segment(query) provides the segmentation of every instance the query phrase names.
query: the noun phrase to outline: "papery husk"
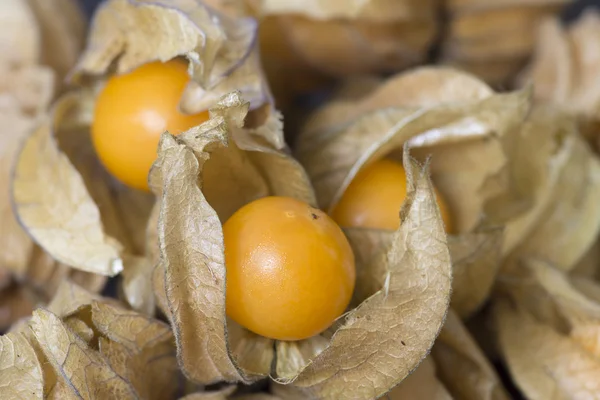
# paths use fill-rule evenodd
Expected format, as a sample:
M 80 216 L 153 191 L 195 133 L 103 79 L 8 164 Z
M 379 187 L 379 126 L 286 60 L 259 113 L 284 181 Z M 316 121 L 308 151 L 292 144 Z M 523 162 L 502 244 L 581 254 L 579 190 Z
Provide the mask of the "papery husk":
M 169 326 L 164 323 L 133 311 L 130 311 L 104 303 L 96 301 L 91 304 L 93 324 L 104 337 L 100 338 L 100 352 L 108 361 L 112 368 L 129 381 L 140 398 L 149 399 L 165 399 L 174 398 L 178 392 L 183 381 L 177 366 L 173 334 Z
M 13 332 L 0 336 L 0 397 L 7 399 L 44 399 L 42 368 L 33 348 L 27 339 L 22 333 L 17 332 Z
M 231 395 L 235 392 L 236 388 L 235 386 L 228 386 L 219 390 L 213 391 L 199 392 L 188 394 L 184 396 L 179 398 L 179 400 L 225 400 L 229 399 Z
M 385 399 L 394 400 L 414 399 L 415 400 L 451 400 L 453 398 L 444 385 L 436 375 L 436 367 L 430 356 L 419 365 L 417 369 L 396 387 L 389 392 L 384 397 Z
M 505 263 L 505 268 L 511 269 L 521 256 L 540 257 L 565 270 L 572 269 L 595 241 L 600 225 L 600 213 L 595 206 L 600 199 L 596 182 L 600 179 L 600 163 L 587 144 L 579 137 L 575 121 L 554 108 L 536 107 L 518 132 L 505 143 L 507 153 L 511 155 L 502 179 L 510 181 L 510 190 L 486 203 L 487 216 L 499 224 L 506 224 L 503 251 L 510 258 Z
M 570 0 L 534 0 L 521 2 L 511 1 L 498 2 L 468 1 L 460 2 L 450 1 L 446 2 L 449 16 L 449 24 L 448 33 L 442 44 L 442 61 L 460 67 L 464 65 L 466 69 L 476 73 L 491 84 L 504 84 L 509 83 L 526 61 L 534 46 L 536 28 L 545 17 L 559 14 L 562 7 Z M 489 65 L 490 69 L 477 67 L 483 63 Z M 502 69 L 495 67 L 501 65 Z M 493 47 L 488 45 L 494 43 Z
M 22 318 L 29 316 L 33 310 L 38 299 L 35 293 L 32 292 L 30 288 L 14 284 L 0 292 L 0 331 L 4 332 L 9 329 L 12 323 Z
M 95 13 L 88 39 L 88 45 L 73 72 L 74 79 L 79 79 L 83 76 L 100 76 L 114 72 L 122 74 L 151 61 L 168 61 L 177 57 L 185 57 L 189 62 L 189 71 L 192 79 L 183 95 L 180 105 L 184 112 L 195 113 L 208 109 L 223 95 L 233 90 L 241 90 L 254 109 L 269 100 L 269 92 L 262 76 L 256 45 L 257 41 L 257 23 L 251 18 L 221 13 L 200 2 L 191 2 L 184 0 L 175 0 L 168 3 L 152 2 L 138 2 L 131 0 L 108 0 Z
M 502 279 L 501 293 L 506 297 L 496 300 L 495 312 L 502 350 L 511 373 L 517 384 L 529 398 L 583 398 L 592 397 L 600 393 L 597 377 L 600 367 L 598 345 L 598 335 L 600 327 L 600 303 L 579 290 L 564 272 L 542 261 L 530 259 L 524 261 L 520 270 Z M 589 281 L 588 285 L 592 287 L 597 286 Z
M 596 148 L 598 144 L 597 125 L 600 118 L 600 87 L 595 79 L 595 72 L 600 64 L 598 56 L 598 45 L 595 39 L 600 32 L 600 17 L 596 11 L 589 9 L 583 13 L 579 19 L 567 27 L 563 27 L 560 21 L 555 18 L 547 18 L 539 27 L 532 61 L 523 71 L 519 77 L 519 84 L 534 82 L 534 99 L 541 103 L 550 103 L 568 111 L 578 117 L 582 131 L 593 143 Z
M 2 35 L 0 35 L 0 46 L 2 57 L 2 63 L 11 66 L 19 66 L 36 64 L 39 58 L 41 43 L 40 33 L 35 16 L 25 0 L 8 0 L 3 2 L 0 8 L 0 21 L 2 29 Z
M 492 400 L 506 400 L 510 398 L 504 388 L 502 383 L 495 370 L 461 321 L 457 313 L 451 310 L 448 315 L 446 322 L 432 350 L 432 357 L 437 366 L 437 374 L 454 398 L 469 400 L 487 399 Z
M 122 271 L 123 263 L 120 255 L 124 245 L 106 234 L 100 211 L 89 191 L 91 189 L 106 197 L 107 187 L 97 178 L 103 174 L 98 161 L 92 155 L 91 141 L 86 133 L 90 116 L 85 103 L 81 103 L 82 97 L 76 94 L 64 96 L 56 105 L 52 117 L 45 120 L 27 139 L 19 155 L 15 169 L 12 188 L 16 211 L 21 222 L 35 240 L 58 261 L 82 270 L 109 276 L 115 275 Z M 59 143 L 67 137 L 68 141 L 62 142 L 68 145 L 77 160 L 71 160 L 59 147 Z M 88 186 L 75 166 L 79 164 L 81 168 L 87 167 L 87 178 L 93 181 Z
M 399 76 L 370 94 L 359 103 L 335 103 L 315 116 L 298 140 L 297 155 L 311 177 L 321 206 L 330 211 L 361 167 L 384 156 L 397 154 L 405 143 L 409 143 L 415 155 L 422 158 L 432 155 L 431 171 L 436 187 L 446 200 L 452 216 L 454 232 L 459 233 L 471 231 L 481 222 L 485 202 L 504 188 L 485 186 L 486 181 L 500 172 L 506 163 L 502 139 L 521 124 L 529 109 L 529 94 L 528 90 L 506 94 L 495 94 L 483 83 L 470 75 L 442 68 L 427 68 L 411 71 Z M 417 92 L 417 96 L 397 96 L 406 87 L 408 93 Z M 432 85 L 427 77 L 436 78 L 437 85 Z M 348 115 L 355 118 L 347 122 Z
M 417 3 L 404 1 L 334 2 L 317 0 L 309 2 L 291 0 L 286 2 L 264 1 L 255 1 L 255 11 L 260 17 L 267 16 L 266 21 L 273 25 L 276 38 L 264 37 L 265 47 L 274 47 L 269 43 L 283 39 L 291 50 L 288 57 L 274 57 L 285 65 L 300 64 L 332 76 L 396 71 L 423 61 L 437 33 L 437 7 L 435 1 L 425 1 Z M 292 62 L 296 58 L 300 59 L 298 63 Z
M 365 398 L 382 395 L 408 375 L 426 355 L 444 319 L 450 292 L 450 258 L 443 234 L 443 228 L 426 171 L 409 163 L 411 192 L 402 215 L 404 222 L 393 238 L 390 250 L 381 249 L 374 263 L 386 265 L 387 284 L 336 324 L 337 332 L 297 343 L 276 343 L 277 355 L 267 352 L 274 347 L 273 340 L 260 337 L 233 325 L 229 337 L 225 316 L 225 271 L 221 225 L 224 217 L 258 196 L 271 194 L 295 197 L 312 205 L 315 201 L 304 171 L 292 158 L 258 141 L 241 126 L 248 106 L 235 92 L 226 97 L 212 110 L 209 122 L 175 137 L 165 133 L 161 141 L 158 159 L 151 172 L 151 187 L 162 188 L 161 207 L 158 225 L 162 264 L 165 269 L 166 298 L 174 328 L 180 366 L 187 377 L 204 384 L 222 380 L 247 382 L 275 373 L 279 382 L 292 384 L 314 397 L 326 399 Z M 212 166 L 222 165 L 226 159 L 233 170 L 245 158 L 247 181 L 265 182 L 268 192 L 262 193 L 262 185 L 241 186 L 237 198 L 225 198 L 219 186 L 206 180 Z M 243 357 L 253 351 L 262 348 L 262 357 Z M 390 325 L 389 321 L 401 315 L 403 324 Z M 241 349 L 239 338 L 249 344 Z M 383 368 L 389 371 L 382 376 L 378 371 Z M 331 337 L 325 346 L 318 344 Z M 360 339 L 355 334 L 363 331 Z

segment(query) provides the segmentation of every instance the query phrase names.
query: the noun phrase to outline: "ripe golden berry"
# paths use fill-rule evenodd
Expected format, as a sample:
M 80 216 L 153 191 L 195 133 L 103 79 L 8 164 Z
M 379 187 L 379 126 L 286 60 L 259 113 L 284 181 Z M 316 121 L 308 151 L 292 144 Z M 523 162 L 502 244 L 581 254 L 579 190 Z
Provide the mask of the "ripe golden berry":
M 355 282 L 355 269 L 353 252 L 344 234 L 331 218 L 321 211 L 293 198 L 283 197 L 265 197 L 252 202 L 239 209 L 223 226 L 227 283 L 226 302 L 227 313 L 233 320 L 250 330 L 265 337 L 282 340 L 299 340 L 318 334 L 330 326 L 334 320 L 343 313 L 351 298 Z
M 354 178 L 340 200 L 335 206 L 331 214 L 333 219 L 342 227 L 359 227 L 381 229 L 396 230 L 400 224 L 399 212 L 402 204 L 407 194 L 407 184 L 405 171 L 401 164 L 387 159 L 381 159 L 362 169 Z M 453 231 L 449 212 L 445 202 L 436 189 L 436 198 L 447 232 Z
M 166 63 L 154 62 L 142 66 L 129 73 L 110 77 L 97 99 L 91 132 L 94 146 L 100 160 L 110 173 L 125 184 L 138 189 L 148 190 L 147 176 L 151 166 L 155 159 L 160 135 L 167 130 L 173 134 L 178 134 L 207 120 L 209 115 L 206 111 L 195 115 L 182 114 L 178 109 L 179 102 L 189 78 L 185 64 L 176 59 Z

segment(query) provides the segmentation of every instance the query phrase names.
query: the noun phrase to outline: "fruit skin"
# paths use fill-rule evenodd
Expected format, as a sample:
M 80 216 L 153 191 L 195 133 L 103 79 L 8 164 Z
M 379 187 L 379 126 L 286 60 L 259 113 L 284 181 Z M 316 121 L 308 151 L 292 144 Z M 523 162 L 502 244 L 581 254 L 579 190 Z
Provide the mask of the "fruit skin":
M 379 229 L 396 230 L 400 225 L 400 219 L 399 214 L 401 206 L 407 195 L 407 187 L 406 174 L 402 165 L 389 159 L 382 159 L 360 170 L 348 187 L 340 200 L 334 207 L 331 213 L 333 219 L 342 227 L 358 227 Z M 446 232 L 452 232 L 452 223 L 447 206 L 440 194 L 435 190 L 436 197 L 440 212 L 446 228 Z
M 182 114 L 177 108 L 185 87 L 190 80 L 185 64 L 177 59 L 165 63 L 155 62 L 146 64 L 127 74 L 111 76 L 97 98 L 91 132 L 94 146 L 101 162 L 112 175 L 130 187 L 148 191 L 147 175 L 156 157 L 160 135 L 167 130 L 173 134 L 178 134 L 207 120 L 208 112 L 191 115 Z
M 223 226 L 225 246 L 226 276 L 226 306 L 229 317 L 249 330 L 266 337 L 282 340 L 300 340 L 316 335 L 330 326 L 334 320 L 344 312 L 351 298 L 355 283 L 355 268 L 353 252 L 343 232 L 327 214 L 293 198 L 283 197 L 265 197 L 252 202 L 239 209 Z

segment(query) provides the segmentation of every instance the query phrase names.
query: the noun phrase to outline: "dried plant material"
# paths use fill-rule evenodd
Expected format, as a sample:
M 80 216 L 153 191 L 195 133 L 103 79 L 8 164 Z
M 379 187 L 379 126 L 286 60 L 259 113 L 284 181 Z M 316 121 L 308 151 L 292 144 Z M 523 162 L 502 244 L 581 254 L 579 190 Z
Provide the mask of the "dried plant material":
M 135 393 L 130 385 L 113 371 L 101 355 L 88 347 L 86 343 L 63 324 L 57 316 L 43 309 L 39 309 L 34 312 L 31 322 L 35 337 L 48 360 L 60 376 L 64 377 L 75 392 L 83 399 L 103 398 L 105 397 L 125 399 L 136 399 Z
M 407 155 L 405 161 L 410 191 L 401 214 L 402 224 L 394 236 L 389 251 L 380 255 L 374 262 L 387 263 L 388 269 L 387 285 L 346 315 L 344 323 L 334 334 L 328 346 L 298 375 L 293 384 L 306 390 L 310 394 L 322 399 L 369 398 L 378 397 L 403 380 L 425 356 L 443 322 L 449 301 L 451 268 L 450 257 L 445 241 L 443 227 L 426 170 L 412 164 Z M 402 315 L 402 324 L 394 325 L 389 322 Z M 365 363 L 367 357 L 370 361 Z
M 57 83 L 61 84 L 68 71 L 73 67 L 82 48 L 86 27 L 86 19 L 78 5 L 69 0 L 25 0 L 35 15 L 39 29 L 39 34 L 42 41 L 41 52 L 41 63 L 52 68 L 58 75 Z
M 227 329 L 230 351 L 234 359 L 247 371 L 255 375 L 267 375 L 271 372 L 275 351 L 274 340 L 254 334 L 228 318 L 227 323 Z
M 24 335 L 20 333 L 14 332 L 0 336 L 0 397 L 7 399 L 44 399 L 42 368 L 33 348 Z
M 82 339 L 88 344 L 91 342 L 94 337 L 94 333 L 93 329 L 88 326 L 85 322 L 80 319 L 76 317 L 65 318 L 64 321 L 65 326 Z
M 10 327 L 12 323 L 22 318 L 30 315 L 36 304 L 35 296 L 30 291 L 27 287 L 14 285 L 0 292 L 0 331 L 5 331 Z
M 112 64 L 116 64 L 116 72 L 122 74 L 148 62 L 159 60 L 164 62 L 180 56 L 187 58 L 192 79 L 182 98 L 181 107 L 186 113 L 195 113 L 208 109 L 223 95 L 233 90 L 241 90 L 254 109 L 268 101 L 270 96 L 258 61 L 256 44 L 257 24 L 252 18 L 222 14 L 200 2 L 191 3 L 185 0 L 171 1 L 168 5 L 157 2 L 135 2 L 128 0 L 108 0 L 96 13 L 91 27 L 87 47 L 74 71 L 75 75 L 102 75 L 109 72 Z
M 517 135 L 510 138 L 508 152 L 511 156 L 506 171 L 511 184 L 511 190 L 490 201 L 486 206 L 487 215 L 500 224 L 506 223 L 503 252 L 516 260 L 523 255 L 542 258 L 564 269 L 572 269 L 593 243 L 600 226 L 600 217 L 595 205 L 599 197 L 595 183 L 599 178 L 599 163 L 589 148 L 578 135 L 574 121 L 553 108 L 537 107 L 532 113 Z M 515 263 L 507 262 L 507 268 Z M 503 216 L 509 214 L 508 222 Z M 516 216 L 513 212 L 520 209 Z
M 479 1 L 447 2 L 447 7 L 450 15 L 448 33 L 444 40 L 442 47 L 442 61 L 459 66 L 465 65 L 472 72 L 479 72 L 481 77 L 491 83 L 498 84 L 507 83 L 518 71 L 520 66 L 524 65 L 534 45 L 536 28 L 545 17 L 559 14 L 562 7 L 570 0 L 538 0 L 526 2 L 485 2 Z M 481 68 L 481 65 L 491 65 L 492 69 Z M 494 67 L 494 64 L 502 66 L 504 70 Z M 495 43 L 491 47 L 488 43 Z
M 435 363 L 428 357 L 399 385 L 386 394 L 383 398 L 391 400 L 402 400 L 406 399 L 423 400 L 450 400 L 454 398 L 448 392 L 444 385 L 440 382 L 436 376 L 436 370 Z
M 451 306 L 461 317 L 465 318 L 473 314 L 487 299 L 494 283 L 501 264 L 502 234 L 503 230 L 498 228 L 493 230 L 470 233 L 458 236 L 448 236 L 448 243 L 453 265 L 453 292 Z
M 267 54 L 267 59 L 274 59 L 283 66 L 289 65 L 298 71 L 298 65 L 307 66 L 332 76 L 349 75 L 363 73 L 396 71 L 424 60 L 437 31 L 436 18 L 437 7 L 435 1 L 409 2 L 372 1 L 364 2 L 335 2 L 315 1 L 307 2 L 293 0 L 284 2 L 266 1 L 254 1 L 257 15 L 265 16 L 270 26 L 269 35 L 261 35 L 262 46 L 271 49 Z M 278 54 L 277 49 L 289 47 L 294 51 L 284 51 L 284 57 Z M 273 46 L 272 42 L 283 42 Z
M 0 35 L 0 50 L 2 55 L 2 59 L 6 64 L 19 66 L 35 64 L 38 59 L 41 45 L 38 27 L 34 15 L 24 0 L 8 0 L 3 2 L 0 11 L 2 31 L 2 35 Z
M 277 377 L 286 381 L 293 379 L 317 356 L 328 346 L 329 340 L 321 335 L 317 335 L 308 339 L 296 342 L 277 341 L 276 346 L 277 362 L 275 368 L 275 372 Z
M 152 277 L 155 266 L 147 257 L 140 257 L 128 256 L 124 258 L 124 269 L 122 274 L 123 280 L 122 282 L 123 290 L 127 303 L 134 309 L 147 315 L 153 315 L 155 308 L 155 299 L 153 290 Z
M 160 310 L 166 316 L 170 319 L 170 312 L 167 298 L 166 297 L 165 274 L 165 266 L 160 263 L 154 268 L 152 275 L 152 284 L 153 292 L 156 303 L 156 305 Z
M 432 154 L 432 171 L 436 185 L 449 204 L 456 231 L 460 233 L 473 229 L 481 219 L 484 204 L 494 192 L 484 192 L 484 185 L 488 179 L 499 173 L 506 163 L 501 138 L 521 124 L 529 108 L 528 93 L 524 91 L 486 97 L 482 100 L 464 101 L 421 108 L 385 108 L 359 116 L 351 123 L 334 128 L 321 135 L 309 134 L 306 138 L 301 135 L 297 150 L 298 156 L 312 178 L 321 206 L 330 210 L 339 199 L 358 171 L 369 163 L 399 150 L 406 142 L 412 147 L 423 147 L 415 151 L 416 155 Z
M 94 300 L 99 300 L 101 297 L 84 289 L 76 284 L 69 280 L 64 280 L 60 285 L 55 295 L 48 305 L 46 309 L 61 318 L 65 318 L 70 316 L 77 312 L 82 307 L 89 304 Z
M 582 347 L 567 337 L 538 321 L 524 310 L 507 300 L 497 300 L 495 311 L 502 349 L 512 376 L 514 380 L 524 394 L 531 399 L 569 398 L 576 399 L 593 398 L 600 390 L 599 383 L 597 377 L 600 372 L 600 363 L 596 357 L 589 353 Z
M 235 386 L 228 386 L 220 390 L 203 392 L 192 393 L 182 397 L 178 400 L 226 400 L 230 398 L 229 396 L 235 392 L 236 388 Z M 240 399 L 237 396 L 236 399 Z
M 156 202 L 156 198 L 152 194 L 137 190 L 133 190 L 123 186 L 120 186 L 111 192 L 116 198 L 115 202 L 116 212 L 122 223 L 122 229 L 126 232 L 127 242 L 130 247 L 129 252 L 136 255 L 143 255 L 150 251 L 148 248 L 149 245 L 148 240 L 149 228 L 148 224 Z
M 438 375 L 453 396 L 458 399 L 473 400 L 485 399 L 494 400 L 508 400 L 509 397 L 494 369 L 460 320 L 457 313 L 451 311 L 432 351 L 433 358 L 438 368 Z
M 81 176 L 67 157 L 58 147 L 53 127 L 60 124 L 60 118 L 72 108 L 80 97 L 75 95 L 64 97 L 54 108 L 55 121 L 44 121 L 26 141 L 17 161 L 13 183 L 13 194 L 19 218 L 34 239 L 57 260 L 71 266 L 87 271 L 110 276 L 118 274 L 123 268 L 120 253 L 123 247 L 114 239 L 106 235 L 101 218 L 100 211 L 90 195 Z
M 126 378 L 131 384 L 140 398 L 149 399 L 157 399 L 174 398 L 176 393 L 179 389 L 180 378 L 175 353 L 175 349 L 172 331 L 169 326 L 159 321 L 132 311 L 126 310 L 100 302 L 92 302 L 92 322 L 103 336 L 100 341 L 100 351 L 107 359 L 111 367 L 122 377 Z

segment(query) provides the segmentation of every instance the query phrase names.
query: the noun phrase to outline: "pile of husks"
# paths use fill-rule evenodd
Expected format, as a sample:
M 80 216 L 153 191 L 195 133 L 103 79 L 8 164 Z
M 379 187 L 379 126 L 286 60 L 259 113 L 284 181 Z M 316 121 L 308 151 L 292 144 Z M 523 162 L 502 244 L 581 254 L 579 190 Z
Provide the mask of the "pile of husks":
M 270 400 L 465 399 L 600 399 L 600 157 L 600 17 L 590 10 L 567 28 L 557 18 L 567 0 L 309 0 L 105 0 L 88 23 L 73 0 L 4 0 L 0 1 L 0 330 L 0 399 L 239 399 Z M 338 206 L 361 171 L 385 157 L 406 170 L 406 201 L 397 211 L 399 228 L 345 227 L 344 232 L 355 258 L 356 281 L 349 307 L 325 332 L 300 340 L 277 340 L 252 332 L 227 317 L 224 223 L 244 205 L 266 196 L 288 196 L 330 213 Z M 206 122 L 182 132 L 163 133 L 148 178 L 149 192 L 126 187 L 105 170 L 92 141 L 96 100 L 109 80 L 152 62 L 184 62 L 190 77 L 179 101 L 180 111 L 191 114 L 208 111 Z M 436 198 L 441 196 L 453 223 L 444 224 Z

